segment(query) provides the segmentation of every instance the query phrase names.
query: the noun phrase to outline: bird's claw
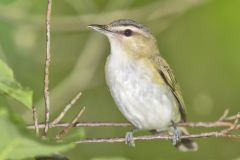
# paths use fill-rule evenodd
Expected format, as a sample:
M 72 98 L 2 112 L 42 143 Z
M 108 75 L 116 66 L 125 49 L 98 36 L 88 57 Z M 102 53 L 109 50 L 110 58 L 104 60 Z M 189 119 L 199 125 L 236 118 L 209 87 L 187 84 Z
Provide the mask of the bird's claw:
M 135 143 L 133 137 L 133 132 L 127 132 L 125 136 L 125 144 L 127 144 L 131 147 L 135 147 Z
M 172 142 L 174 146 L 175 145 L 180 141 L 181 141 L 181 133 L 178 128 L 176 128 L 174 127 L 172 138 Z

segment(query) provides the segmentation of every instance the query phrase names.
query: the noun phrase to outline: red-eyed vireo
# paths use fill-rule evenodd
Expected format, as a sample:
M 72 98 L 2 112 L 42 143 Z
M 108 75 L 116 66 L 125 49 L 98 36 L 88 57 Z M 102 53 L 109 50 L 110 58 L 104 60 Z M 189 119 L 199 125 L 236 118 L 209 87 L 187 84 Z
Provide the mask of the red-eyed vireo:
M 180 134 L 188 134 L 185 129 L 176 127 L 176 123 L 181 121 L 186 122 L 186 116 L 184 104 L 180 90 L 172 71 L 165 59 L 161 57 L 157 46 L 155 38 L 145 26 L 132 20 L 124 19 L 119 19 L 107 25 L 101 25 L 95 24 L 89 25 L 89 27 L 107 36 L 110 42 L 111 48 L 111 53 L 108 57 L 105 67 L 106 81 L 112 96 L 123 115 L 139 130 L 153 130 L 158 132 L 165 131 L 171 131 L 173 138 L 173 142 L 176 147 L 183 151 L 197 151 L 197 144 L 189 139 L 181 139 Z M 134 147 L 133 132 L 127 132 L 126 137 L 126 142 Z

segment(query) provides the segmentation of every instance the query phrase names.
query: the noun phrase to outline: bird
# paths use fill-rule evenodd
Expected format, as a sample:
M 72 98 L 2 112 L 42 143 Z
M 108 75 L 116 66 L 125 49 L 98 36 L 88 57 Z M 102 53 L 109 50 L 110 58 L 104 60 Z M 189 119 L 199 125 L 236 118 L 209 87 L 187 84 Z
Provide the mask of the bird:
M 125 138 L 125 142 L 131 146 L 135 146 L 132 134 L 139 130 L 145 130 L 157 133 L 168 132 L 172 135 L 172 144 L 181 151 L 196 151 L 198 148 L 198 144 L 190 139 L 181 139 L 182 134 L 187 135 L 189 134 L 185 128 L 177 127 L 177 123 L 182 122 L 186 122 L 186 113 L 185 106 L 178 82 L 177 82 L 172 70 L 167 62 L 161 55 L 157 45 L 157 40 L 146 26 L 130 19 L 119 19 L 105 25 L 101 24 L 94 24 L 88 25 L 88 27 L 106 36 L 110 43 L 110 53 L 106 60 L 105 69 L 105 75 L 106 83 L 115 102 L 119 110 L 134 127 L 132 131 L 127 132 Z

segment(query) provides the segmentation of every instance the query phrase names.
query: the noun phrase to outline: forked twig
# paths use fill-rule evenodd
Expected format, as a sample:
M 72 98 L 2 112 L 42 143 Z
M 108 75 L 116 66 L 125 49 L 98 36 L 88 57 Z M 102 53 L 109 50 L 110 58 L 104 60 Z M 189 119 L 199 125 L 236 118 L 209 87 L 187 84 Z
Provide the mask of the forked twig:
M 82 94 L 80 91 L 71 101 L 70 103 L 66 105 L 62 112 L 61 112 L 57 118 L 55 118 L 51 124 L 52 125 L 54 125 L 60 122 L 67 112 L 76 102 L 80 97 Z
M 220 117 L 218 120 L 209 122 L 181 122 L 177 124 L 178 126 L 190 128 L 216 128 L 220 127 L 225 128 L 231 128 L 229 127 L 233 126 L 233 122 L 230 122 L 234 120 L 234 124 L 236 125 L 235 129 L 240 129 L 240 124 L 238 124 L 237 118 L 240 119 L 240 113 L 236 114 L 238 115 L 229 116 L 231 117 L 231 120 L 227 117 L 223 120 L 222 121 Z M 75 127 L 132 127 L 132 124 L 128 122 L 76 122 L 74 126 Z M 50 128 L 63 127 L 67 127 L 67 126 L 72 123 L 67 122 L 63 123 L 50 124 L 49 126 Z M 44 128 L 45 126 L 45 124 L 44 123 L 40 123 L 38 124 L 39 128 Z M 28 125 L 29 130 L 30 129 L 34 129 L 34 125 Z M 234 119 L 232 118 L 233 116 L 234 118 Z
M 189 128 L 213 128 L 224 127 L 228 127 L 232 126 L 232 123 L 230 122 L 225 122 L 216 121 L 212 122 L 189 122 L 179 123 L 176 125 Z M 125 122 L 76 122 L 75 125 L 75 127 L 133 127 L 131 123 Z M 64 122 L 66 123 L 51 124 L 50 123 L 49 128 L 59 128 L 68 126 L 70 123 L 68 122 Z M 44 128 L 45 126 L 45 124 L 43 123 L 39 123 L 39 128 Z M 28 125 L 29 130 L 30 129 L 34 129 L 34 125 Z M 237 129 L 240 128 L 239 124 L 237 127 Z
M 83 107 L 76 116 L 71 123 L 67 126 L 60 132 L 58 132 L 60 133 L 56 135 L 56 139 L 60 139 L 61 138 L 66 134 L 68 133 L 71 128 L 75 126 L 75 124 L 79 119 L 81 117 L 85 110 L 85 107 Z
M 240 112 L 238 112 L 235 117 L 235 119 L 231 126 L 228 128 L 223 130 L 222 132 L 226 134 L 231 132 L 232 131 L 236 129 L 238 129 L 238 124 L 240 117 Z
M 180 126 L 190 128 L 221 128 L 221 130 L 208 132 L 198 133 L 200 134 L 195 134 L 185 135 L 181 137 L 182 139 L 187 138 L 199 138 L 218 137 L 222 137 L 236 140 L 240 140 L 240 135 L 230 134 L 231 131 L 235 131 L 240 129 L 239 118 L 240 120 L 240 113 L 236 114 L 238 115 L 231 116 L 231 120 L 229 120 L 229 117 L 224 116 L 225 118 L 223 119 L 219 118 L 218 120 L 211 122 L 190 122 L 178 123 L 177 126 Z M 51 123 L 49 126 L 50 128 L 59 127 L 64 127 L 64 129 L 59 133 L 58 138 L 60 138 L 67 133 L 70 128 L 75 127 L 129 127 L 133 126 L 130 123 L 126 122 L 77 122 L 78 118 L 79 117 L 80 117 L 83 111 L 81 110 L 77 117 L 70 123 L 59 123 L 52 125 Z M 126 138 L 120 137 L 112 137 L 110 138 L 90 138 L 80 140 L 74 143 L 107 143 L 124 142 Z M 173 137 L 166 134 L 166 135 L 160 134 L 162 135 L 156 135 L 140 136 L 134 137 L 134 140 L 152 140 L 156 139 L 169 140 Z M 40 122 L 39 127 L 40 128 L 44 128 L 45 124 Z M 33 130 L 34 126 L 35 125 L 29 125 L 28 128 Z
M 206 132 L 198 134 L 185 135 L 181 136 L 181 139 L 186 139 L 191 138 L 189 139 L 202 138 L 206 138 L 213 137 L 217 138 L 218 137 L 222 137 L 231 139 L 240 140 L 240 135 L 230 135 L 224 134 L 220 132 Z M 84 143 L 110 143 L 125 142 L 125 137 L 115 137 L 111 138 L 93 138 L 83 139 L 75 142 L 73 142 L 77 144 Z M 160 134 L 162 135 L 155 135 L 141 136 L 133 137 L 133 140 L 136 141 L 141 141 L 158 140 L 172 140 L 173 137 L 166 134 L 167 135 Z
M 235 140 L 240 140 L 240 135 L 230 134 L 229 133 L 234 130 L 240 129 L 240 125 L 238 124 L 240 117 L 240 113 L 239 113 L 233 117 L 235 117 L 235 119 L 233 123 L 229 122 L 223 122 L 221 118 L 218 119 L 220 120 L 213 122 L 193 122 L 179 123 L 178 126 L 190 127 L 194 128 L 195 127 L 204 127 L 208 128 L 219 127 L 228 127 L 227 129 L 219 130 L 221 131 L 203 132 L 204 133 L 185 135 L 181 136 L 181 140 L 182 139 L 192 138 L 190 139 L 199 138 L 209 138 L 211 137 L 216 138 L 220 137 L 227 138 Z M 125 142 L 125 138 L 123 137 L 114 137 L 112 138 L 91 138 L 83 139 L 75 142 L 73 142 L 77 144 L 84 143 L 110 143 Z M 158 134 L 160 135 L 155 135 L 139 136 L 132 138 L 136 141 L 153 140 L 172 140 L 173 137 L 168 135 L 169 134 Z

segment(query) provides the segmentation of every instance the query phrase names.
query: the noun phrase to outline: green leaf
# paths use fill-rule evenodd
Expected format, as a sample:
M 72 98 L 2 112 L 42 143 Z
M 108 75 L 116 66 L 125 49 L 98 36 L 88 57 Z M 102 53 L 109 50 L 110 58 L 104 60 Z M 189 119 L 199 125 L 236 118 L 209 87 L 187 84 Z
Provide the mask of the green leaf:
M 2 94 L 12 98 L 20 102 L 29 108 L 33 107 L 32 106 L 32 91 L 28 89 L 24 88 L 16 81 L 15 81 L 13 73 L 11 69 L 1 60 L 0 61 L 0 94 Z
M 0 106 L 0 134 L 1 132 L 0 141 L 0 159 L 20 159 L 33 157 L 41 155 L 45 155 L 52 154 L 58 152 L 67 150 L 75 146 L 71 142 L 70 144 L 54 143 L 47 143 L 47 142 L 32 136 L 25 128 L 20 128 L 20 127 L 23 123 L 14 117 L 9 115 L 8 111 L 7 109 Z

